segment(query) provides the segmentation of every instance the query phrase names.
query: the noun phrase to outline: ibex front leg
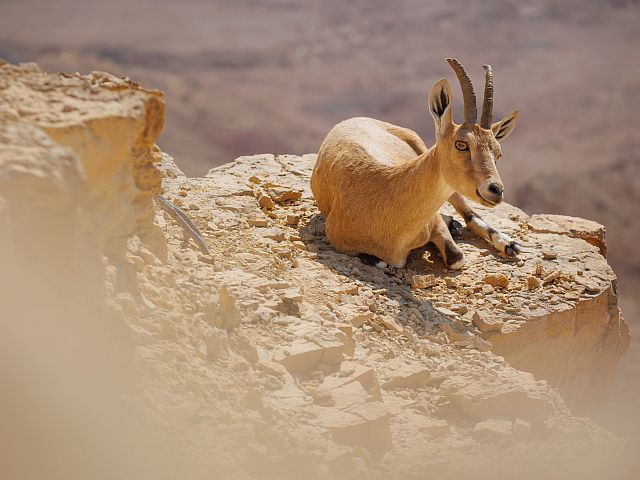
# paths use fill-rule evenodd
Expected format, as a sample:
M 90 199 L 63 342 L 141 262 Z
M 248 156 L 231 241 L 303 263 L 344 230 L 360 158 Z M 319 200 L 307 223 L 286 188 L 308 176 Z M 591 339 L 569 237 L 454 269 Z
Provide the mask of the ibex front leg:
M 507 235 L 498 231 L 489 225 L 475 212 L 464 198 L 459 193 L 454 193 L 448 200 L 451 205 L 462 215 L 468 227 L 477 235 L 493 244 L 496 249 L 512 258 L 522 251 L 521 247 L 512 239 Z
M 455 270 L 460 269 L 464 264 L 464 255 L 462 251 L 452 238 L 450 230 L 445 220 L 440 215 L 436 215 L 430 228 L 429 241 L 434 243 L 440 252 L 447 267 Z

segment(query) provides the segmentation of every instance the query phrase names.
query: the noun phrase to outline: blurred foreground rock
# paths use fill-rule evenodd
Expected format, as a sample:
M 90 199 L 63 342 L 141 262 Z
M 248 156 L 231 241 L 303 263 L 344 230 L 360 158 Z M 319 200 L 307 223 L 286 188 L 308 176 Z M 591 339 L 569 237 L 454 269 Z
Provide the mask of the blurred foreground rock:
M 210 171 L 204 178 L 186 178 L 170 157 L 152 148 L 162 124 L 162 95 L 101 72 L 86 76 L 45 74 L 34 66 L 0 65 L 0 251 L 3 312 L 2 359 L 14 379 L 26 371 L 36 388 L 2 406 L 15 418 L 14 431 L 26 431 L 18 400 L 37 403 L 43 421 L 28 425 L 27 438 L 66 438 L 65 426 L 78 421 L 89 426 L 74 438 L 81 445 L 90 437 L 103 438 L 104 455 L 92 452 L 74 477 L 90 478 L 105 465 L 131 478 L 211 478 L 212 472 L 221 478 L 425 478 L 468 478 L 467 473 L 547 477 L 560 459 L 577 458 L 576 471 L 608 456 L 618 442 L 588 419 L 574 416 L 571 410 L 587 411 L 601 394 L 630 338 L 617 306 L 615 276 L 606 263 L 603 231 L 592 222 L 549 216 L 530 217 L 508 204 L 491 211 L 478 207 L 488 222 L 517 238 L 526 250 L 517 261 L 498 257 L 489 245 L 465 232 L 460 240 L 468 265 L 460 272 L 449 272 L 431 248 L 413 252 L 405 270 L 384 271 L 335 252 L 325 237 L 323 220 L 312 202 L 308 182 L 315 155 L 243 157 Z M 14 460 L 3 467 L 11 479 L 27 459 L 50 478 L 69 478 L 69 471 L 41 451 L 22 451 L 14 441 Z M 172 217 L 151 202 L 162 188 L 167 199 L 184 210 L 200 230 L 211 253 L 203 254 Z M 66 408 L 100 384 L 89 408 Z M 45 401 L 54 396 L 61 374 L 70 388 L 60 403 Z M 153 457 L 142 447 L 153 438 Z M 101 399 L 117 399 L 117 408 Z

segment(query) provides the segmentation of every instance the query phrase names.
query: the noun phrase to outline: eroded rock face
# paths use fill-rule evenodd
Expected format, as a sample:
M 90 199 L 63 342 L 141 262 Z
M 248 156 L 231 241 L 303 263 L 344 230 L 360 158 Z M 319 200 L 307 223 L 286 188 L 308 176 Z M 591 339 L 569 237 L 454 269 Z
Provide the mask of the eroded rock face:
M 209 243 L 219 280 L 226 278 L 244 309 L 245 322 L 238 330 L 252 332 L 245 324 L 271 325 L 269 339 L 263 330 L 253 338 L 270 362 L 280 363 L 293 378 L 270 405 L 291 405 L 318 415 L 314 425 L 327 430 L 334 442 L 352 447 L 356 445 L 406 465 L 405 475 L 417 474 L 421 467 L 395 447 L 410 441 L 422 458 L 435 455 L 440 469 L 457 471 L 438 451 L 443 444 L 484 449 L 489 444 L 567 432 L 578 426 L 567 427 L 565 395 L 572 407 L 585 407 L 602 392 L 605 380 L 628 345 L 628 332 L 616 306 L 615 277 L 597 248 L 588 243 L 577 228 L 580 220 L 569 220 L 571 231 L 565 234 L 557 220 L 554 233 L 536 231 L 525 213 L 506 204 L 493 211 L 479 208 L 487 221 L 519 239 L 527 251 L 516 261 L 498 257 L 489 245 L 465 232 L 460 242 L 467 258 L 467 267 L 460 272 L 448 272 L 433 250 L 413 252 L 406 270 L 390 271 L 364 265 L 358 259 L 337 253 L 325 238 L 323 221 L 310 195 L 308 180 L 315 156 L 246 156 L 210 171 L 204 179 L 186 179 L 166 156 L 163 166 L 172 178 L 165 181 L 166 196 L 195 217 Z M 549 387 L 545 381 L 559 387 L 563 397 Z M 366 434 L 377 431 L 375 440 Z M 353 364 L 368 368 L 362 372 Z
M 485 242 L 465 231 L 459 242 L 466 256 L 466 268 L 460 272 L 447 271 L 433 250 L 413 252 L 406 269 L 391 273 L 365 267 L 347 256 L 337 254 L 327 242 L 323 232 L 323 221 L 316 211 L 308 190 L 308 176 L 315 156 L 302 157 L 246 157 L 228 166 L 212 170 L 207 177 L 220 190 L 219 182 L 230 192 L 232 181 L 237 178 L 236 195 L 260 197 L 268 194 L 272 185 L 286 185 L 290 190 L 303 192 L 302 199 L 263 209 L 265 217 L 259 217 L 260 212 L 250 212 L 251 218 L 246 227 L 259 241 L 273 244 L 273 248 L 292 252 L 282 255 L 286 261 L 300 249 L 312 252 L 319 262 L 366 286 L 353 287 L 356 296 L 342 295 L 337 302 L 336 316 L 348 311 L 343 320 L 357 326 L 379 323 L 385 329 L 408 331 L 413 335 L 432 335 L 443 329 L 449 342 L 455 346 L 488 349 L 504 357 L 511 365 L 559 388 L 571 407 L 585 412 L 597 402 L 629 342 L 628 326 L 621 317 L 617 304 L 616 277 L 600 252 L 606 251 L 603 228 L 594 222 L 569 217 L 537 215 L 531 218 L 515 207 L 504 204 L 493 210 L 478 206 L 482 216 L 492 225 L 519 239 L 526 251 L 516 261 L 498 256 Z M 379 294 L 371 293 L 392 286 L 400 297 L 400 304 L 386 312 L 377 309 Z M 286 217 L 293 215 L 302 219 L 296 226 L 287 225 Z M 262 226 L 256 226 L 255 218 L 263 218 Z M 295 244 L 302 239 L 305 246 Z M 343 305 L 346 298 L 351 304 Z
M 122 347 L 131 357 L 123 362 L 134 381 L 98 390 L 103 396 L 121 398 L 150 425 L 153 435 L 136 430 L 130 441 L 103 445 L 106 453 L 94 464 L 109 465 L 128 478 L 272 478 L 424 478 L 426 472 L 444 478 L 468 478 L 468 473 L 522 475 L 534 467 L 546 478 L 538 460 L 585 455 L 595 458 L 616 443 L 590 420 L 573 416 L 569 407 L 587 407 L 588 399 L 599 394 L 629 339 L 616 305 L 615 277 L 591 235 L 578 220 L 531 218 L 508 204 L 491 211 L 479 208 L 488 222 L 517 238 L 527 249 L 518 262 L 498 257 L 489 245 L 465 232 L 460 242 L 468 261 L 465 270 L 450 273 L 432 249 L 413 252 L 406 270 L 390 271 L 364 265 L 356 258 L 337 253 L 326 240 L 323 221 L 310 195 L 309 178 L 315 155 L 243 157 L 210 171 L 205 178 L 186 178 L 171 157 L 152 148 L 162 122 L 162 100 L 159 94 L 106 74 L 59 76 L 42 73 L 36 66 L 0 66 L 0 132 L 0 261 L 9 266 L 0 275 L 13 323 L 18 318 L 50 331 L 66 328 L 77 341 L 86 341 L 84 325 L 107 324 L 118 341 L 101 348 L 106 354 Z M 167 213 L 152 204 L 152 197 L 160 192 L 160 178 L 167 199 L 184 210 L 200 230 L 210 253 L 204 254 Z M 17 345 L 36 345 L 36 349 L 3 349 L 7 365 L 45 353 L 55 366 L 60 347 L 49 348 L 30 331 Z M 163 454 L 149 454 L 139 439 L 157 438 Z M 42 461 L 49 478 L 65 477 L 47 462 Z M 51 407 L 51 414 L 70 422 L 69 412 Z M 35 439 L 43 429 L 61 435 L 45 422 L 32 432 Z M 78 351 L 74 359 L 95 358 L 95 352 Z M 48 399 L 47 381 L 32 377 Z M 84 478 L 94 477 L 94 470 L 82 467 Z M 129 416 L 101 414 L 108 421 Z M 105 424 L 87 423 L 101 433 Z M 112 405 L 97 403 L 108 414 Z M 76 390 L 86 383 L 72 381 Z
M 128 432 L 115 427 L 130 411 L 117 397 L 132 385 L 136 376 L 133 337 L 129 321 L 133 313 L 114 300 L 125 292 L 133 305 L 136 289 L 134 281 L 123 287 L 133 270 L 125 266 L 125 245 L 136 235 L 146 238 L 160 256 L 165 239 L 154 223 L 153 197 L 161 191 L 161 174 L 154 164 L 154 143 L 162 128 L 164 107 L 161 93 L 144 90 L 131 82 L 102 73 L 65 75 L 45 73 L 32 63 L 17 66 L 0 63 L 0 273 L 0 362 L 4 365 L 2 409 L 9 421 L 4 430 L 6 438 L 18 438 L 3 465 L 2 477 L 64 478 L 66 466 L 73 465 L 78 476 L 96 477 L 99 464 L 110 454 L 125 459 L 127 449 L 136 444 L 137 434 L 129 430 L 130 440 L 116 440 L 112 434 Z M 79 423 L 100 438 L 86 460 L 77 460 L 78 449 L 89 439 L 72 433 Z

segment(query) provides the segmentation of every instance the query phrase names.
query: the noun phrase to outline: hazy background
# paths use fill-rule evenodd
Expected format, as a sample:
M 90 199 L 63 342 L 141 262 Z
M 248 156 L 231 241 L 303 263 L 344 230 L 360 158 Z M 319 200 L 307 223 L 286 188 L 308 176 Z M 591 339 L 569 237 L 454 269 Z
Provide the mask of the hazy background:
M 484 62 L 492 64 L 495 72 L 495 119 L 517 108 L 521 113 L 518 129 L 504 144 L 504 160 L 498 165 L 506 185 L 508 200 L 530 212 L 564 213 L 594 219 L 608 227 L 609 259 L 620 277 L 621 305 L 634 334 L 639 333 L 640 253 L 636 239 L 640 238 L 640 26 L 640 0 L 487 0 L 321 1 L 285 0 L 0 0 L 0 57 L 12 62 L 33 61 L 52 71 L 105 70 L 165 91 L 168 108 L 167 125 L 159 144 L 193 177 L 240 155 L 269 152 L 298 154 L 316 151 L 331 125 L 351 116 L 373 116 L 414 129 L 429 143 L 433 141 L 433 123 L 426 109 L 426 97 L 434 82 L 445 76 L 454 84 L 455 119 L 461 121 L 460 91 L 444 58 L 452 55 L 463 62 L 481 92 Z M 609 428 L 626 435 L 640 429 L 639 407 L 640 346 L 635 337 L 599 419 Z

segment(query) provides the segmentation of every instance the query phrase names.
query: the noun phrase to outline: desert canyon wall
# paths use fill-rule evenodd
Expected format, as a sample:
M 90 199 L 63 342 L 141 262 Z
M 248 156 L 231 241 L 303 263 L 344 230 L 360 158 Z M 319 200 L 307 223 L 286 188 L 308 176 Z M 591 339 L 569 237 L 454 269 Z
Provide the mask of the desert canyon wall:
M 309 176 L 316 156 L 264 155 L 245 157 L 213 169 L 203 178 L 187 178 L 171 157 L 154 147 L 165 117 L 162 94 L 106 73 L 50 75 L 33 64 L 13 65 L 0 62 L 0 226 L 1 372 L 6 393 L 0 403 L 7 417 L 2 478 L 209 478 L 385 478 L 571 478 L 623 468 L 624 444 L 589 419 L 629 342 L 628 328 L 617 306 L 616 276 L 607 263 L 604 229 L 592 221 L 552 215 L 529 216 L 510 204 L 480 211 L 491 224 L 518 239 L 526 251 L 516 260 L 499 257 L 488 245 L 465 231 L 459 240 L 468 262 L 460 272 L 448 271 L 430 247 L 412 253 L 405 270 L 381 270 L 334 251 L 324 235 L 324 224 L 309 191 Z M 160 193 L 188 215 L 203 235 L 208 251 L 204 252 L 154 200 Z

